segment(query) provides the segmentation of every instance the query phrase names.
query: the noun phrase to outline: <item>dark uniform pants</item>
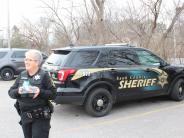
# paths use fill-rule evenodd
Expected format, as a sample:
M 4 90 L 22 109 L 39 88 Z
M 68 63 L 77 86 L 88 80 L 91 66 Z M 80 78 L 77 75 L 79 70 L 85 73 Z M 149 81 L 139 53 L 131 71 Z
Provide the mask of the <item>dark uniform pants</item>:
M 38 119 L 34 120 L 34 121 L 30 123 L 22 124 L 23 131 L 25 138 L 47 138 L 49 137 L 50 123 L 50 119 Z

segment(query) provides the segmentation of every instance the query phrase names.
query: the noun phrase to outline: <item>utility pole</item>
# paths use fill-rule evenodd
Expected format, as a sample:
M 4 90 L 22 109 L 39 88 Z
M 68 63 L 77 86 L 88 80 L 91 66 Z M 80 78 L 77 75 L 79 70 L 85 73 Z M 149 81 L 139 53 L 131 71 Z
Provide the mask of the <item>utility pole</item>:
M 0 39 L 1 43 L 0 44 L 0 49 L 2 47 L 3 49 L 3 38 L 2 34 L 0 33 Z M 0 30 L 1 33 L 3 31 L 4 30 Z
M 9 0 L 7 0 L 7 38 L 8 44 L 8 48 L 11 48 L 10 39 L 10 5 Z
M 174 37 L 173 35 L 174 43 L 174 58 L 176 62 L 176 31 L 175 33 L 176 29 L 175 31 L 176 28 L 174 24 L 173 33 Z

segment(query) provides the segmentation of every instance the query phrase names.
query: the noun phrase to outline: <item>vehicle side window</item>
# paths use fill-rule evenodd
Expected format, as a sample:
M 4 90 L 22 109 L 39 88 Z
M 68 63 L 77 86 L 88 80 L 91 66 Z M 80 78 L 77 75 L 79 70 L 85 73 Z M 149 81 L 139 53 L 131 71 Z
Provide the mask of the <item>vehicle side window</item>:
M 103 67 L 107 66 L 107 57 L 108 59 L 107 54 L 103 53 L 102 52 L 98 58 L 98 60 L 96 64 L 98 67 Z
M 109 56 L 108 63 L 110 66 L 117 67 L 121 67 L 127 65 L 137 65 L 136 56 L 136 54 L 132 51 L 130 51 L 126 49 L 127 50 L 116 50 L 110 51 Z
M 70 64 L 70 66 L 75 67 L 91 67 L 94 62 L 98 56 L 99 52 L 97 51 L 76 51 L 73 58 L 74 59 L 76 60 L 72 60 Z
M 4 57 L 7 53 L 8 52 L 0 52 L 0 59 Z
M 158 57 L 150 52 L 145 50 L 138 50 L 136 51 L 140 64 L 143 65 L 159 65 L 160 64 L 160 60 L 159 57 Z
M 25 52 L 27 51 L 14 51 L 11 57 L 14 58 L 25 58 Z

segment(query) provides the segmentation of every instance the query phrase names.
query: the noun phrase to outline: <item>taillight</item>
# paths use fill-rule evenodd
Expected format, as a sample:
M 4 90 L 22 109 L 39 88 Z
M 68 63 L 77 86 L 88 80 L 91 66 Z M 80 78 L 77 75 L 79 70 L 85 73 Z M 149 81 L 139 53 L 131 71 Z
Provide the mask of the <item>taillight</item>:
M 68 78 L 68 76 L 73 74 L 77 71 L 74 69 L 63 69 L 59 71 L 58 72 L 58 80 L 63 82 L 67 80 L 66 79 Z

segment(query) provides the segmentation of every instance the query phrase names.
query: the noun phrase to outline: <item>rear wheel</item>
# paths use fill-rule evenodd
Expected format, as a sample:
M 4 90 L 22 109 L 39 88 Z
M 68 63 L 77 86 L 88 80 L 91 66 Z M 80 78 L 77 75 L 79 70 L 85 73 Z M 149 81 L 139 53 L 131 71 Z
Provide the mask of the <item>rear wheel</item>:
M 175 82 L 177 83 L 175 83 L 170 96 L 172 97 L 170 98 L 176 101 L 180 101 L 184 99 L 184 79 L 180 79 Z
M 88 113 L 93 116 L 100 117 L 105 115 L 109 113 L 112 108 L 113 103 L 112 96 L 109 91 L 103 88 L 96 88 L 98 89 L 94 89 L 87 98 L 87 100 L 85 104 L 85 109 L 87 112 Z
M 14 77 L 14 73 L 13 69 L 9 68 L 4 68 L 2 69 L 0 74 L 2 79 L 6 81 L 12 80 Z

